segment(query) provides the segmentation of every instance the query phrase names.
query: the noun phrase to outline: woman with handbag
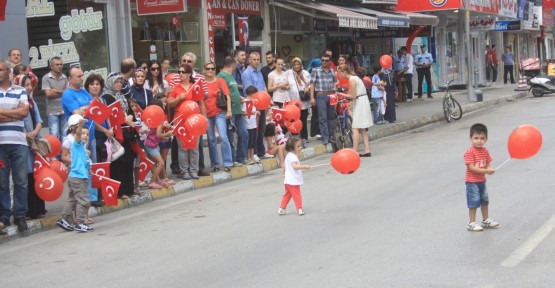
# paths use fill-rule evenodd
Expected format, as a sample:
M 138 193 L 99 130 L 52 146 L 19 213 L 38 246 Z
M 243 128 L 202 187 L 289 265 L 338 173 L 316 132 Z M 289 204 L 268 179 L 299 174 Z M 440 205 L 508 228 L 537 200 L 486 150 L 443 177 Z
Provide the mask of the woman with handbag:
M 97 163 L 106 162 L 110 160 L 107 157 L 107 152 L 105 142 L 111 137 L 113 137 L 113 132 L 110 127 L 108 119 L 95 129 Z M 99 99 L 102 103 L 106 104 L 104 99 L 101 94 L 104 89 L 104 79 L 98 74 L 93 73 L 88 76 L 85 82 L 84 87 L 91 95 L 95 99 Z
M 299 100 L 302 102 L 301 113 L 301 121 L 303 125 L 300 135 L 301 133 L 302 144 L 304 148 L 309 141 L 308 138 L 308 127 L 307 120 L 309 112 L 310 104 L 310 73 L 302 68 L 302 61 L 299 57 L 295 57 L 292 61 L 292 69 L 288 70 L 287 72 L 289 84 L 291 88 L 289 91 L 289 96 L 291 100 Z
M 205 80 L 208 88 L 208 96 L 204 101 L 209 125 L 207 131 L 209 147 L 209 152 L 211 167 L 213 172 L 221 171 L 219 167 L 220 163 L 217 148 L 217 139 L 215 135 L 215 127 L 218 131 L 221 145 L 221 152 L 223 160 L 223 167 L 227 170 L 233 166 L 231 147 L 227 135 L 227 128 L 226 120 L 232 118 L 231 102 L 230 93 L 227 85 L 224 79 L 216 77 L 216 66 L 214 62 L 209 62 L 204 65 Z

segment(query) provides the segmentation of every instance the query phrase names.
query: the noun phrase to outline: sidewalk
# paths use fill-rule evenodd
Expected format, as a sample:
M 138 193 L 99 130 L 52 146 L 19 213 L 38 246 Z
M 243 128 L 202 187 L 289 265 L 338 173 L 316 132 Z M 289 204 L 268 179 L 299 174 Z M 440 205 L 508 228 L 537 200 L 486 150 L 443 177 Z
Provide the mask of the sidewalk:
M 172 187 L 153 190 L 145 190 L 144 196 L 135 196 L 124 200 L 120 199 L 117 206 L 107 206 L 99 208 L 91 207 L 89 211 L 90 217 L 144 204 L 159 199 L 180 194 L 196 189 L 213 186 L 225 182 L 240 179 L 252 175 L 258 174 L 278 168 L 277 159 L 264 159 L 258 164 L 232 168 L 230 172 L 212 172 L 210 176 L 202 177 L 197 180 L 183 180 L 172 177 L 177 183 Z M 372 126 L 369 130 L 369 138 L 373 140 L 409 131 L 437 122 L 445 122 L 442 107 L 443 92 L 435 92 L 432 99 L 423 98 L 422 100 L 416 99 L 410 103 L 398 103 L 396 109 L 397 121 L 393 123 Z M 453 96 L 459 101 L 465 114 L 469 112 L 515 100 L 527 96 L 527 92 L 515 92 L 516 85 L 502 85 L 480 88 L 483 92 L 483 102 L 469 102 L 465 91 L 452 91 Z M 60 212 L 67 199 L 67 193 L 64 193 L 56 202 L 47 202 L 46 207 L 48 212 L 45 218 L 28 221 L 29 233 L 32 233 L 54 228 Z M 327 147 L 312 137 L 306 148 L 302 150 L 299 160 L 307 159 L 331 152 L 331 147 Z M 0 236 L 0 241 L 20 237 L 14 224 L 4 229 L 9 235 Z M 206 167 L 209 166 L 208 150 L 205 146 L 204 154 Z M 172 172 L 168 170 L 168 176 Z

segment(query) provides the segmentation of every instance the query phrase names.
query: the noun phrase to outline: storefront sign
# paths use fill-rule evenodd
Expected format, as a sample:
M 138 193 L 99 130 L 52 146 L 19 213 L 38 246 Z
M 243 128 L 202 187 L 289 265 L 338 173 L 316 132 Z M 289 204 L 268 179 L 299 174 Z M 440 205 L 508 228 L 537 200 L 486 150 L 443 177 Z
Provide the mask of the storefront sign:
M 212 13 L 213 28 L 216 29 L 221 29 L 225 30 L 227 26 L 226 23 L 226 15 L 224 14 L 220 14 Z
M 226 14 L 231 13 L 240 14 L 261 15 L 261 7 L 260 0 L 212 0 L 212 8 L 214 13 L 219 14 Z
M 479 12 L 495 14 L 498 14 L 499 12 L 498 0 L 468 0 L 469 2 L 470 10 Z
M 370 29 L 375 29 L 376 24 L 372 25 L 372 23 L 371 19 L 359 18 L 343 16 L 338 16 L 339 18 L 339 27 L 353 28 Z
M 389 27 L 409 27 L 409 20 L 407 19 L 394 18 L 390 17 L 386 17 L 378 16 L 377 24 L 378 26 Z
M 516 31 L 521 30 L 521 24 L 519 20 L 509 20 L 505 21 L 496 21 L 495 26 L 495 31 L 501 32 L 504 31 Z
M 212 7 L 213 5 L 213 0 L 206 0 L 207 8 L 207 15 L 208 32 L 208 36 L 209 58 L 211 62 L 215 61 L 215 49 L 214 44 L 215 46 L 214 33 L 214 11 Z
M 6 9 L 7 0 L 0 0 L 0 21 L 5 21 L 5 17 Z
M 499 15 L 513 18 L 517 18 L 517 9 L 518 5 L 517 0 L 500 0 Z
M 27 0 L 26 13 L 26 18 L 41 17 L 51 16 L 55 15 L 54 5 L 52 2 L 45 0 L 29 0 L 28 2 Z
M 475 20 L 471 20 L 470 23 L 470 29 L 476 31 L 485 31 L 494 30 L 495 28 L 495 19 L 477 19 Z
M 137 8 L 137 13 L 139 16 L 144 15 L 171 13 L 187 12 L 186 0 L 136 0 Z
M 542 25 L 546 26 L 551 27 L 555 24 L 553 15 L 554 16 L 555 0 L 543 0 L 542 13 Z
M 415 26 L 412 26 L 408 28 L 392 27 L 381 27 L 377 30 L 359 30 L 360 37 L 364 39 L 373 38 L 395 37 L 400 38 L 406 38 L 410 36 L 412 32 L 415 28 Z M 432 36 L 431 26 L 426 26 L 421 32 L 418 36 Z
M 417 12 L 422 11 L 435 11 L 440 10 L 459 9 L 463 7 L 461 0 L 417 0 L 419 1 L 411 0 L 398 0 L 397 6 L 395 6 L 395 10 L 402 11 L 413 11 Z

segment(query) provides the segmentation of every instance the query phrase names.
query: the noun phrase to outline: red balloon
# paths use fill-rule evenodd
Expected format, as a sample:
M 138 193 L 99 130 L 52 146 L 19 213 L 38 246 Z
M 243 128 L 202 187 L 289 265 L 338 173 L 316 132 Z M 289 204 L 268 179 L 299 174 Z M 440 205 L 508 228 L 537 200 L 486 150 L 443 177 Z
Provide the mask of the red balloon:
M 51 153 L 47 154 L 46 153 L 46 157 L 52 158 L 55 157 L 61 153 L 61 145 L 62 147 L 60 140 L 56 137 L 51 135 L 47 135 L 47 136 L 42 137 L 47 140 L 51 148 Z
M 45 167 L 40 170 L 35 178 L 35 187 L 34 187 L 38 197 L 45 201 L 51 202 L 55 201 L 62 195 L 63 189 L 63 182 L 59 175 L 51 169 Z
M 187 132 L 188 132 L 192 135 L 197 136 L 199 136 L 205 133 L 208 127 L 208 121 L 206 117 L 200 114 L 193 114 L 186 119 L 184 126 Z
M 67 180 L 69 172 L 66 166 L 60 161 L 56 160 L 49 161 L 51 166 L 50 169 L 51 169 L 61 178 L 62 182 L 65 182 Z
M 302 110 L 302 102 L 299 100 L 292 100 L 286 105 L 294 105 L 300 110 Z
M 285 120 L 288 122 L 292 122 L 300 119 L 301 111 L 301 110 L 294 105 L 289 104 L 284 107 L 285 111 Z
M 382 55 L 380 58 L 379 62 L 382 67 L 382 68 L 389 69 L 392 67 L 392 60 L 391 56 L 387 55 Z
M 358 153 L 354 150 L 349 148 L 345 148 L 335 152 L 331 159 L 331 166 L 338 172 L 344 174 L 351 174 L 355 172 L 360 166 L 360 157 Z
M 531 125 L 522 125 L 517 128 L 513 130 L 509 137 L 508 142 L 508 150 L 511 157 L 515 159 L 526 159 L 531 157 L 535 155 L 540 149 L 542 145 L 542 135 L 539 130 L 535 127 Z
M 146 125 L 148 127 L 152 129 L 157 127 L 161 125 L 163 122 L 165 117 L 163 109 L 156 105 L 150 105 L 145 108 L 142 114 L 142 120 Z
M 297 134 L 301 132 L 303 125 L 302 121 L 298 119 L 291 122 L 286 122 L 286 126 L 291 133 L 293 134 Z
M 252 98 L 252 102 L 256 109 L 260 110 L 264 110 L 270 107 L 271 103 L 271 98 L 269 94 L 267 92 L 263 91 L 259 91 L 254 94 Z
M 200 112 L 200 108 L 196 101 L 187 100 L 180 105 L 179 109 L 179 113 L 181 113 L 185 118 L 185 119 L 194 114 L 199 114 Z

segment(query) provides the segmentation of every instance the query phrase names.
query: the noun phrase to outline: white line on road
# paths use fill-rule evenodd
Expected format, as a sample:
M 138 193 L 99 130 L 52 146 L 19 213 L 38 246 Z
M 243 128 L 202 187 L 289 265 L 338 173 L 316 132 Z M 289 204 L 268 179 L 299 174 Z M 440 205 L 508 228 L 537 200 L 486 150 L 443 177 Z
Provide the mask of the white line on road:
M 544 224 L 537 229 L 535 233 L 531 235 L 528 239 L 504 260 L 500 265 L 506 267 L 514 267 L 524 260 L 551 232 L 555 227 L 555 214 L 553 214 Z

